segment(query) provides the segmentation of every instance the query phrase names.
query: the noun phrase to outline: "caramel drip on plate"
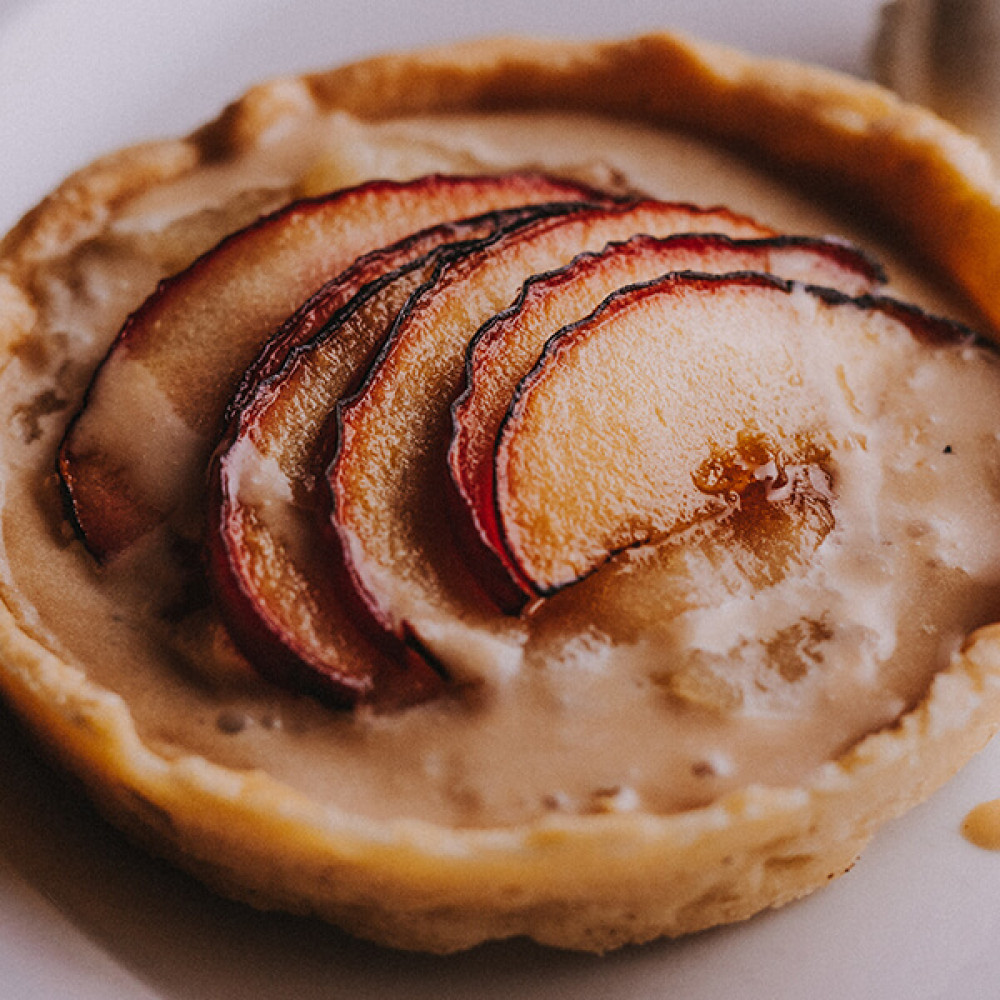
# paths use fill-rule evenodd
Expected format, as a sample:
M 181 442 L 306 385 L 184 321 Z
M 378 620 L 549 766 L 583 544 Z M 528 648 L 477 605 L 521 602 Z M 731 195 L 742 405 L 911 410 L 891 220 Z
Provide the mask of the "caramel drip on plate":
M 1000 798 L 978 804 L 967 814 L 962 825 L 962 835 L 973 845 L 989 850 L 1000 851 Z

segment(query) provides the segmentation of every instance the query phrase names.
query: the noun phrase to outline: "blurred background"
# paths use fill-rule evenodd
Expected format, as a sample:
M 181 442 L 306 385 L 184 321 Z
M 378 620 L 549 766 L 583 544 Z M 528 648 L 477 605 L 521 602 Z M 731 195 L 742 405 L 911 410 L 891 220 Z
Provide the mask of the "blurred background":
M 381 51 L 493 34 L 540 34 L 552 37 L 620 37 L 655 28 L 672 28 L 768 55 L 789 55 L 857 74 L 867 73 L 869 44 L 880 4 L 875 0 L 770 0 L 766 3 L 742 0 L 503 0 L 483 3 L 461 0 L 88 0 L 0 0 L 0 232 L 5 230 L 65 174 L 111 148 L 148 138 L 186 133 L 255 81 L 276 75 L 328 66 Z

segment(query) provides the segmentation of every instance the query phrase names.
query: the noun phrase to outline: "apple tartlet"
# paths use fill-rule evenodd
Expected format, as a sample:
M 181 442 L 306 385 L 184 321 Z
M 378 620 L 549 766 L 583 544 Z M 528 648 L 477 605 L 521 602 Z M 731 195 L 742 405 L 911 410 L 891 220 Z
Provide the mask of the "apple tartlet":
M 849 868 L 879 825 L 927 796 L 983 746 L 1000 723 L 1000 367 L 992 332 L 1000 317 L 1000 210 L 992 167 L 974 141 L 873 85 L 667 35 L 604 43 L 490 41 L 383 58 L 257 87 L 192 136 L 117 152 L 70 177 L 0 243 L 3 432 L 0 687 L 12 706 L 118 826 L 222 892 L 260 907 L 320 915 L 355 934 L 398 947 L 446 952 L 513 935 L 595 952 L 745 918 L 803 895 Z

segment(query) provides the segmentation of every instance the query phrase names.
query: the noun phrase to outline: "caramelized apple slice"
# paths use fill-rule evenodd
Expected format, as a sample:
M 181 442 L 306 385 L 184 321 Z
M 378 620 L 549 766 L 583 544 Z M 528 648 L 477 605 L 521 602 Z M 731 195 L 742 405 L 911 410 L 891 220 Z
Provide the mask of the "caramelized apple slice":
M 670 534 L 730 506 L 750 485 L 789 464 L 820 465 L 831 470 L 836 491 L 838 455 L 861 448 L 877 422 L 881 382 L 876 358 L 904 338 L 954 339 L 957 328 L 887 299 L 845 296 L 750 273 L 730 276 L 676 275 L 614 294 L 588 318 L 559 332 L 521 385 L 500 430 L 495 459 L 495 501 L 502 540 L 519 576 L 535 594 L 548 595 L 586 576 L 614 553 Z
M 594 194 L 580 186 L 530 174 L 477 178 L 430 176 L 408 183 L 374 182 L 318 200 L 296 203 L 228 238 L 186 270 L 164 283 L 126 323 L 90 386 L 84 407 L 69 429 L 60 451 L 59 469 L 77 523 L 90 550 L 100 559 L 109 558 L 165 519 L 186 534 L 192 534 L 205 469 L 226 406 L 243 373 L 274 329 L 322 283 L 337 274 L 362 254 L 437 222 L 515 205 L 556 200 L 578 200 Z
M 458 515 L 465 524 L 471 519 L 476 534 L 463 536 L 473 562 L 501 605 L 516 606 L 519 599 L 502 585 L 504 577 L 490 561 L 499 558 L 507 574 L 517 573 L 500 542 L 493 501 L 493 457 L 500 425 L 518 383 L 536 361 L 548 337 L 559 328 L 584 317 L 608 295 L 625 285 L 651 280 L 670 271 L 688 270 L 718 274 L 743 270 L 773 273 L 781 277 L 836 288 L 854 296 L 870 290 L 885 280 L 880 267 L 858 249 L 840 241 L 792 237 L 736 241 L 721 235 L 691 234 L 660 239 L 642 235 L 608 247 L 599 254 L 583 255 L 566 268 L 529 280 L 515 304 L 483 326 L 472 343 L 466 365 L 466 387 L 453 408 L 453 436 L 449 453 L 449 469 L 463 506 Z
M 449 408 L 461 388 L 465 350 L 479 326 L 511 301 L 530 275 L 568 263 L 575 255 L 643 231 L 658 235 L 701 229 L 727 230 L 735 235 L 762 235 L 760 226 L 730 213 L 645 201 L 625 207 L 582 212 L 525 226 L 447 268 L 435 285 L 411 301 L 395 325 L 393 335 L 357 397 L 341 408 L 339 449 L 329 476 L 334 506 L 333 520 L 356 588 L 382 627 L 398 636 L 414 631 L 432 652 L 461 674 L 468 664 L 475 677 L 487 662 L 502 664 L 510 635 L 497 635 L 496 617 L 491 611 L 452 540 L 448 513 L 446 453 L 450 436 Z M 487 634 L 501 642 L 497 657 L 473 644 Z
M 313 676 L 344 702 L 377 680 L 372 696 L 382 702 L 388 694 L 381 688 L 392 681 L 391 700 L 400 701 L 401 679 L 383 669 L 376 679 L 364 657 L 367 645 L 358 628 L 368 619 L 350 603 L 351 590 L 338 573 L 338 561 L 319 520 L 326 510 L 315 484 L 322 479 L 328 445 L 325 432 L 338 399 L 354 388 L 408 297 L 438 273 L 446 262 L 489 243 L 490 231 L 527 223 L 529 217 L 522 208 L 482 217 L 483 238 L 439 245 L 428 254 L 370 281 L 343 305 L 333 310 L 355 288 L 359 270 L 370 276 L 397 255 L 390 247 L 358 262 L 288 323 L 279 339 L 284 365 L 262 378 L 277 362 L 273 345 L 254 369 L 255 385 L 245 384 L 238 408 L 212 466 L 208 527 L 209 575 L 222 614 L 235 641 L 261 672 L 281 682 Z M 411 669 L 413 701 L 428 690 L 427 678 L 413 663 Z M 426 233 L 404 241 L 405 247 L 432 242 Z M 390 642 L 387 651 L 406 661 L 406 648 Z M 310 340 L 298 343 L 325 315 L 327 320 Z M 569 211 L 570 205 L 540 207 L 531 211 Z M 460 231 L 469 236 L 474 227 L 463 224 Z

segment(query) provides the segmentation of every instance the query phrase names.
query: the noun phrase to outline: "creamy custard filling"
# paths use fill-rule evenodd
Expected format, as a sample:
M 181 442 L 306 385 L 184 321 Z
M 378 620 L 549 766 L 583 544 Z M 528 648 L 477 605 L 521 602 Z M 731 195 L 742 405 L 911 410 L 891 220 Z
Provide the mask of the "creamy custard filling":
M 1000 368 L 991 351 L 970 346 L 886 352 L 872 359 L 878 411 L 865 414 L 864 436 L 828 473 L 803 472 L 798 497 L 771 497 L 784 548 L 765 551 L 730 509 L 655 546 L 628 550 L 578 586 L 528 611 L 523 621 L 473 636 L 482 683 L 401 713 L 339 713 L 262 683 L 234 650 L 208 601 L 186 546 L 162 532 L 107 566 L 98 568 L 66 528 L 53 471 L 54 449 L 92 370 L 120 325 L 160 278 L 223 234 L 285 197 L 381 176 L 539 166 L 676 200 L 726 205 L 785 231 L 855 237 L 886 260 L 895 294 L 955 315 L 955 303 L 868 232 L 734 156 L 690 139 L 635 125 L 568 115 L 467 116 L 366 124 L 339 113 L 275 135 L 237 169 L 218 163 L 125 205 L 103 233 L 39 274 L 35 290 L 42 308 L 41 349 L 23 350 L 1 375 L 11 474 L 4 486 L 2 586 L 30 632 L 129 703 L 141 735 L 167 756 L 195 753 L 237 768 L 259 768 L 337 808 L 377 817 L 405 816 L 468 826 L 512 825 L 554 810 L 671 812 L 706 803 L 737 786 L 795 783 L 918 700 L 970 630 L 995 619 L 1000 601 L 1000 449 L 993 415 L 1000 410 Z M 445 662 L 469 654 L 470 636 L 444 621 L 428 641 Z M 262 505 L 295 503 L 278 467 L 246 487 Z M 144 455 L 141 428 L 122 427 L 126 450 L 152 474 L 170 457 Z M 156 418 L 173 427 L 178 418 L 164 396 Z

